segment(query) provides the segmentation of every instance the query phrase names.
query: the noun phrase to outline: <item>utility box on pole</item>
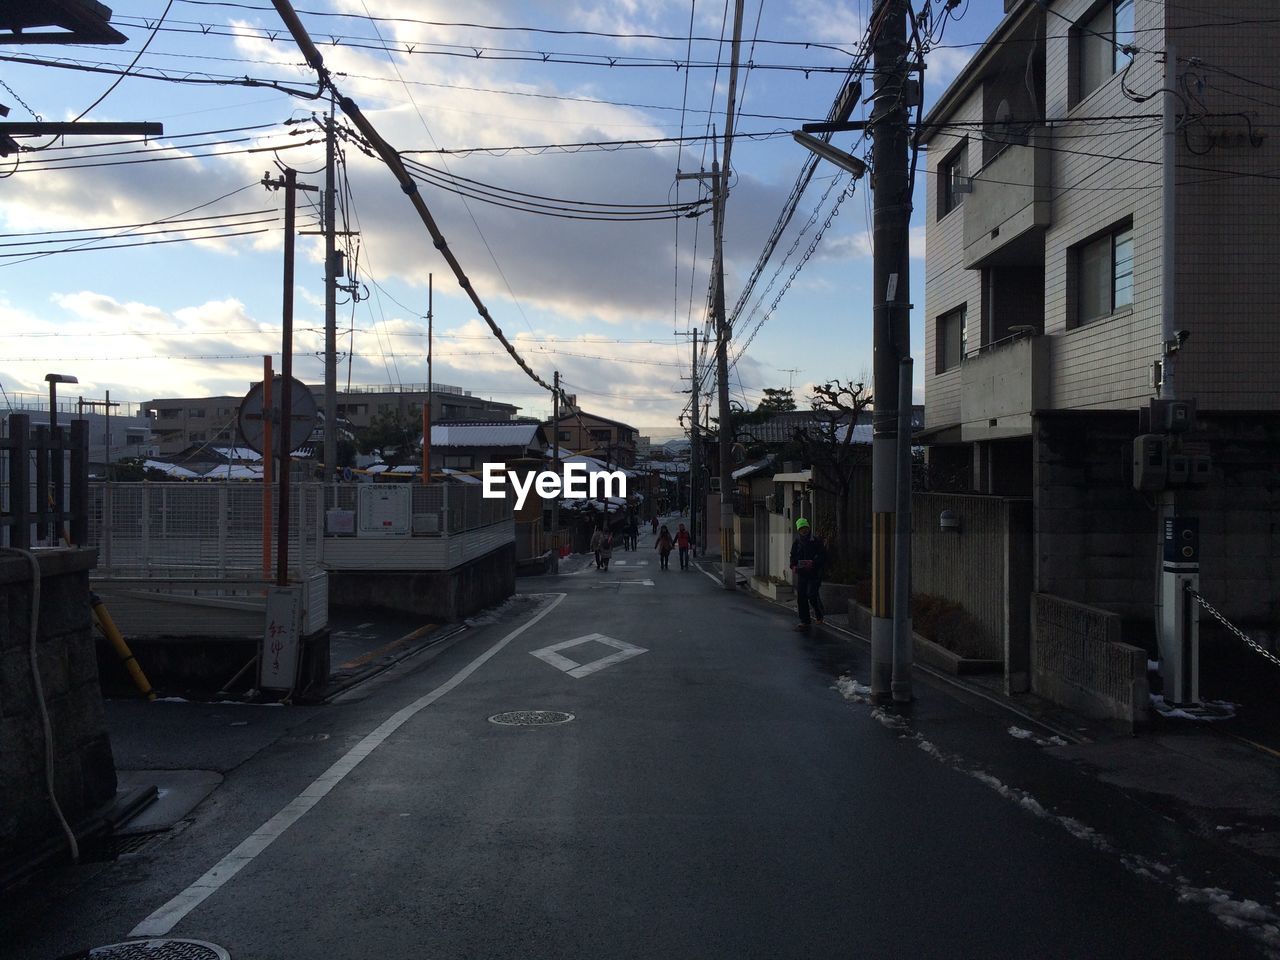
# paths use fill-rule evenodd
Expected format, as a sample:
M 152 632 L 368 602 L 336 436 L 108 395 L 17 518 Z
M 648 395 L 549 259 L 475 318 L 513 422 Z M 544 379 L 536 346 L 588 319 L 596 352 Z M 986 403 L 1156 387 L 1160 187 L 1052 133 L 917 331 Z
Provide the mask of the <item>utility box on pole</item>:
M 1161 616 L 1158 635 L 1163 692 L 1166 702 L 1173 704 L 1196 704 L 1200 703 L 1199 686 L 1199 613 L 1198 604 L 1187 588 L 1199 592 L 1199 535 L 1197 518 L 1172 516 L 1164 520 L 1161 580 Z

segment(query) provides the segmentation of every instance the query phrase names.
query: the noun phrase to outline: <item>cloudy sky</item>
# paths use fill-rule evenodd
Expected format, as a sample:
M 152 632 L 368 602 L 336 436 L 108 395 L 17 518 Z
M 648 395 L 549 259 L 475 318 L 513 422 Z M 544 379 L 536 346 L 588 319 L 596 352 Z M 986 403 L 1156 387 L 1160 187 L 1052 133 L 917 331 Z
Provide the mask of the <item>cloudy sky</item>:
M 445 3 L 440 0 L 301 0 L 296 6 L 342 93 L 357 102 L 384 138 L 414 164 L 423 197 L 482 300 L 536 372 L 548 380 L 557 368 L 582 405 L 660 436 L 676 434 L 692 360 L 688 331 L 705 326 L 711 247 L 711 216 L 670 216 L 707 195 L 700 182 L 675 176 L 711 167 L 710 131 L 724 129 L 732 4 L 655 0 Z M 323 186 L 324 153 L 314 79 L 268 0 L 114 0 L 112 22 L 129 40 L 118 46 L 0 45 L 0 99 L 12 121 L 160 122 L 163 137 L 21 138 L 21 154 L 0 159 L 0 384 L 7 393 L 42 393 L 48 371 L 78 375 L 74 395 L 135 401 L 171 396 L 242 394 L 261 376 L 263 353 L 280 365 L 284 196 L 260 183 L 291 165 L 302 183 Z M 355 294 L 339 294 L 339 384 L 425 383 L 428 276 L 434 277 L 434 379 L 548 415 L 551 397 L 522 372 L 491 336 L 389 171 L 351 135 L 342 141 L 340 217 Z M 812 383 L 863 375 L 871 364 L 869 192 L 823 164 L 734 326 L 732 396 L 753 407 L 765 387 L 792 385 L 801 399 Z M 738 117 L 726 222 L 727 302 L 736 305 L 807 157 L 788 132 L 827 115 L 862 36 L 872 0 L 747 0 Z M 299 193 L 294 375 L 322 383 L 324 292 L 318 193 Z M 925 103 L 932 102 L 998 20 L 997 3 L 966 3 L 929 56 Z M 923 305 L 923 177 L 919 179 L 913 240 L 913 303 Z M 845 133 L 835 145 L 863 154 L 868 145 Z M 922 356 L 922 310 L 913 321 L 914 352 Z

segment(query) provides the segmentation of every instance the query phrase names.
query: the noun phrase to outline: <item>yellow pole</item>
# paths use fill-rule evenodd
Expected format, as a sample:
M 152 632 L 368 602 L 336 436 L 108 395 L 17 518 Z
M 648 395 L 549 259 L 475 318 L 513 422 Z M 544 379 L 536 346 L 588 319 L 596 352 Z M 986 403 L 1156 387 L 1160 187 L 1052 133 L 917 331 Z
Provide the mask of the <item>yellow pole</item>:
M 92 593 L 90 597 L 92 615 L 96 625 L 113 647 L 121 659 L 139 691 L 150 701 L 155 701 L 156 695 L 143 671 L 111 617 L 100 597 Z

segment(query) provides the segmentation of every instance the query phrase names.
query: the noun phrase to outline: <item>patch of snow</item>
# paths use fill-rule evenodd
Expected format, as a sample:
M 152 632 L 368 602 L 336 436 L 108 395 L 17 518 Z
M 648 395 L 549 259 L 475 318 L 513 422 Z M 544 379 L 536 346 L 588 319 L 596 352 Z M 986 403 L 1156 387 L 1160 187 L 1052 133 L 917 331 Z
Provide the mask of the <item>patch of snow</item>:
M 1246 933 L 1273 951 L 1280 946 L 1280 915 L 1251 899 L 1235 900 L 1229 891 L 1217 887 L 1197 888 L 1184 885 L 1178 891 L 1180 901 L 1207 906 L 1209 910 L 1223 925 Z
M 1009 726 L 1007 733 L 1012 736 L 1018 739 L 1024 740 L 1029 739 L 1033 739 L 1034 735 L 1031 731 L 1015 726 Z
M 1147 668 L 1148 672 L 1158 672 L 1160 668 L 1159 661 L 1149 659 L 1147 662 Z
M 841 695 L 845 699 L 852 702 L 865 703 L 870 702 L 871 688 L 860 683 L 848 675 L 844 675 L 837 679 L 834 687 Z

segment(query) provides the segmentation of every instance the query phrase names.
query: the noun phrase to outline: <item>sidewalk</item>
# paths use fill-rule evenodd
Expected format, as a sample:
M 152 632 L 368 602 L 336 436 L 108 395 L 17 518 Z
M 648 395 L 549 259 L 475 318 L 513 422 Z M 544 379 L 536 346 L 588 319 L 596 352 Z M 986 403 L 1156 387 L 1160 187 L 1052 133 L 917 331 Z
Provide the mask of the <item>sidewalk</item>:
M 1225 854 L 1241 855 L 1270 872 L 1280 874 L 1280 752 L 1232 732 L 1223 722 L 1167 719 L 1154 712 L 1151 727 L 1132 735 L 1114 725 L 1082 717 L 1033 694 L 1006 695 L 1000 675 L 952 676 L 918 663 L 913 666 L 913 681 L 949 690 L 962 698 L 975 698 L 1005 711 L 1015 725 L 1031 724 L 1064 742 L 1047 746 L 1046 753 L 1072 763 L 1095 779 L 1119 789 L 1199 838 L 1220 846 Z M 832 615 L 813 630 L 868 651 L 869 639 L 850 629 L 846 615 Z M 795 602 L 777 602 L 748 591 L 755 598 L 795 613 Z

